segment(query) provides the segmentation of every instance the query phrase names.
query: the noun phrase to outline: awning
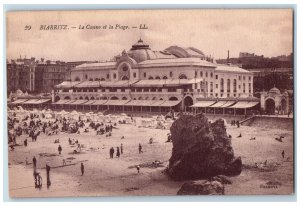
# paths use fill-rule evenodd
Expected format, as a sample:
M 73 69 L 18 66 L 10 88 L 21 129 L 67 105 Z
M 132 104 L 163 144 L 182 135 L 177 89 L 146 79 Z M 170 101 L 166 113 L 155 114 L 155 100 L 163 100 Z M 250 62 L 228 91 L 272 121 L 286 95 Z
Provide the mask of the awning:
M 11 103 L 13 104 L 19 104 L 27 101 L 29 99 L 18 99 L 15 101 Z
M 250 108 L 258 104 L 260 102 L 252 102 L 240 101 L 235 104 L 227 108 L 234 108 L 243 109 Z
M 85 82 L 80 82 L 80 83 L 75 85 L 74 87 L 77 88 L 87 88 L 96 87 L 100 87 L 100 85 L 99 81 L 83 81 Z
M 255 106 L 260 103 L 258 102 L 248 102 L 247 108 L 250 108 Z
M 149 105 L 150 107 L 149 102 L 150 101 L 145 100 L 147 101 L 143 100 L 133 100 L 131 101 L 125 104 L 127 105 L 124 106 L 145 106 Z
M 128 87 L 138 81 L 139 80 L 120 80 L 118 81 L 106 81 L 100 82 L 101 87 Z
M 108 101 L 109 100 L 95 100 L 95 101 L 90 104 L 92 105 L 102 105 Z
M 22 104 L 38 104 L 39 99 L 31 99 L 27 101 Z
M 221 108 L 225 108 L 230 106 L 234 104 L 236 102 L 234 101 L 227 101 L 223 106 L 222 104 Z
M 223 105 L 227 103 L 227 101 L 218 101 L 218 102 L 208 107 L 216 108 L 224 106 Z
M 73 81 L 75 82 L 68 81 L 64 81 L 66 82 L 63 82 L 55 86 L 56 88 L 61 89 L 66 88 L 70 88 L 80 83 L 79 81 Z
M 76 100 L 67 104 L 74 105 L 80 105 L 88 101 L 89 100 Z
M 214 104 L 215 103 L 217 102 L 215 101 L 201 101 L 197 102 L 193 105 L 191 106 L 194 107 L 208 107 Z
M 41 104 L 51 101 L 51 99 L 39 99 L 36 104 Z
M 169 100 L 164 102 L 159 106 L 166 107 L 170 107 L 178 105 L 181 101 L 180 100 L 172 101 Z
M 90 100 L 84 103 L 82 104 L 85 105 L 91 105 L 97 100 Z
M 109 100 L 103 105 L 109 105 L 120 106 L 124 105 L 131 100 Z
M 68 104 L 66 103 L 73 101 L 71 100 L 60 100 L 52 104 L 61 105 Z
M 158 100 L 154 102 L 150 105 L 153 106 L 159 106 L 165 102 L 164 100 Z

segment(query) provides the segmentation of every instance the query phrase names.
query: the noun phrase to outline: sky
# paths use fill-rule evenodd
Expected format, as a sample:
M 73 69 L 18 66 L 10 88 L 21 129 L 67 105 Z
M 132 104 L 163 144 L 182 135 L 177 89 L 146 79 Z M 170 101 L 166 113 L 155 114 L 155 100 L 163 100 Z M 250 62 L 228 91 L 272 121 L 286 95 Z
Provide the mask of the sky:
M 129 50 L 132 44 L 136 43 L 140 37 L 148 44 L 152 50 L 161 51 L 172 45 L 187 47 L 192 46 L 217 59 L 222 58 L 227 58 L 227 51 L 230 50 L 230 57 L 238 57 L 239 52 L 249 52 L 268 57 L 291 54 L 293 47 L 293 11 L 289 9 L 201 9 L 197 10 L 147 10 L 83 11 L 42 11 L 20 12 L 8 12 L 6 18 L 6 33 L 7 47 L 6 54 L 8 60 L 26 56 L 27 58 L 34 57 L 38 59 L 43 58 L 51 60 L 72 61 L 94 60 L 101 61 L 109 60 L 114 56 L 119 54 L 124 50 Z M 41 25 L 67 25 L 68 30 L 40 30 Z M 86 29 L 86 25 L 101 26 L 107 25 L 107 29 Z M 116 28 L 117 24 L 130 27 L 125 30 Z M 131 28 L 146 24 L 147 29 Z M 25 30 L 25 26 L 31 26 L 30 30 Z M 84 29 L 79 29 L 79 25 L 83 25 Z M 109 24 L 114 28 L 108 29 Z

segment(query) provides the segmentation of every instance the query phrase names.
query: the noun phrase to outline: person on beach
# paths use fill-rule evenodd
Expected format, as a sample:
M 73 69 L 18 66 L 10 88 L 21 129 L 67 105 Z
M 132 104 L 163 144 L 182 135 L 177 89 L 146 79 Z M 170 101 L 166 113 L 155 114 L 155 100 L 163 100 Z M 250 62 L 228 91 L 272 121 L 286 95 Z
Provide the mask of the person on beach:
M 138 164 L 136 167 L 138 174 L 140 171 L 140 166 Z
M 42 178 L 40 174 L 38 172 L 37 175 L 37 187 L 40 189 L 42 186 Z
M 139 153 L 142 153 L 142 147 L 140 143 L 138 149 L 139 149 Z
M 25 139 L 24 142 L 24 146 L 27 147 L 27 139 Z
M 282 156 L 283 159 L 285 156 L 285 154 L 284 149 L 281 154 Z
M 62 148 L 60 144 L 58 147 L 59 156 L 60 155 L 61 155 Z
M 121 154 L 123 154 L 123 146 L 122 142 L 120 148 Z
M 84 173 L 84 166 L 82 162 L 81 164 L 81 173 L 82 177 Z
M 36 165 L 37 161 L 34 155 L 33 160 L 33 168 L 36 168 Z
M 113 158 L 114 154 L 114 148 L 112 146 L 110 150 L 111 158 Z
M 120 151 L 119 147 L 117 147 L 116 156 L 116 157 L 120 157 Z

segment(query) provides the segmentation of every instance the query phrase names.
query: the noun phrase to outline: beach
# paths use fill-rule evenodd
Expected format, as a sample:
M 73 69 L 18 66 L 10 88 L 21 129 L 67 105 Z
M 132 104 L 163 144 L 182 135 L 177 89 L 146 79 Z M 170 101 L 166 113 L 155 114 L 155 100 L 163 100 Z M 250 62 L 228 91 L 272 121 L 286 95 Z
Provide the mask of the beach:
M 61 132 L 56 135 L 48 136 L 42 132 L 35 143 L 25 134 L 16 139 L 20 146 L 16 146 L 13 152 L 9 150 L 8 160 L 9 164 L 9 191 L 10 197 L 60 197 L 93 196 L 116 196 L 149 195 L 175 195 L 185 181 L 175 181 L 169 178 L 165 171 L 172 152 L 172 143 L 166 143 L 167 135 L 171 130 L 165 129 L 144 128 L 130 124 L 118 124 L 112 132 L 112 136 L 96 135 L 96 131 L 90 129 L 86 134 L 81 127 L 80 134 L 70 134 Z M 293 131 L 278 129 L 270 129 L 255 127 L 243 126 L 239 128 L 227 124 L 227 133 L 232 136 L 232 145 L 236 156 L 241 156 L 244 167 L 241 174 L 233 177 L 229 177 L 232 181 L 232 185 L 225 185 L 225 195 L 260 195 L 273 194 L 284 195 L 293 193 L 294 172 L 293 165 Z M 32 159 L 34 155 L 37 160 L 37 171 L 41 173 L 43 180 L 43 185 L 41 189 L 34 187 Z M 116 155 L 116 147 L 120 147 L 123 143 L 123 154 L 118 158 L 114 156 L 112 160 L 109 155 L 109 148 L 114 147 Z M 76 145 L 69 145 L 68 138 L 80 141 L 78 142 L 84 146 L 79 154 L 73 154 Z M 52 185 L 47 189 L 45 163 L 51 166 L 50 176 Z M 267 164 L 272 166 L 270 170 L 260 169 L 261 165 L 267 160 Z M 157 167 L 151 163 L 157 159 L 163 163 Z M 86 171 L 81 175 L 80 167 L 81 161 L 84 165 Z M 268 182 L 277 183 L 275 187 L 266 187 Z M 276 141 L 275 137 L 284 136 L 283 142 Z M 23 141 L 28 137 L 28 147 L 23 147 Z M 58 155 L 58 145 L 62 145 L 62 154 Z M 142 154 L 138 149 L 138 144 L 142 144 Z M 141 165 L 140 173 L 137 172 L 136 165 Z M 63 167 L 63 158 L 67 161 L 67 165 Z M 149 138 L 153 138 L 153 143 L 149 144 Z M 55 139 L 59 139 L 60 143 L 54 143 Z M 280 154 L 284 149 L 285 157 Z M 259 168 L 254 168 L 255 162 Z M 241 133 L 241 138 L 236 137 Z M 249 139 L 255 136 L 255 140 Z M 26 158 L 29 164 L 26 166 Z

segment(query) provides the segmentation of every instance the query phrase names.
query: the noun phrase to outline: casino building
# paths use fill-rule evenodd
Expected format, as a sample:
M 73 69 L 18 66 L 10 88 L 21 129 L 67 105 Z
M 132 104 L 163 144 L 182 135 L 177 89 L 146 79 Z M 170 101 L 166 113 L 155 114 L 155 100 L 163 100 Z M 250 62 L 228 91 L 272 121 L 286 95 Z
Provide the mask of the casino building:
M 244 114 L 254 108 L 259 104 L 259 100 L 253 96 L 253 73 L 236 66 L 216 64 L 213 59 L 194 47 L 183 48 L 178 46 L 171 46 L 162 51 L 153 51 L 141 38 L 137 43 L 133 45 L 129 51 L 123 51 L 121 55 L 116 56 L 113 61 L 97 63 L 87 63 L 77 66 L 71 70 L 71 81 L 66 81 L 56 86 L 52 93 L 53 108 L 57 108 L 87 110 L 104 110 L 128 112 L 167 112 L 171 110 L 180 111 L 180 110 L 210 113 L 217 113 Z

